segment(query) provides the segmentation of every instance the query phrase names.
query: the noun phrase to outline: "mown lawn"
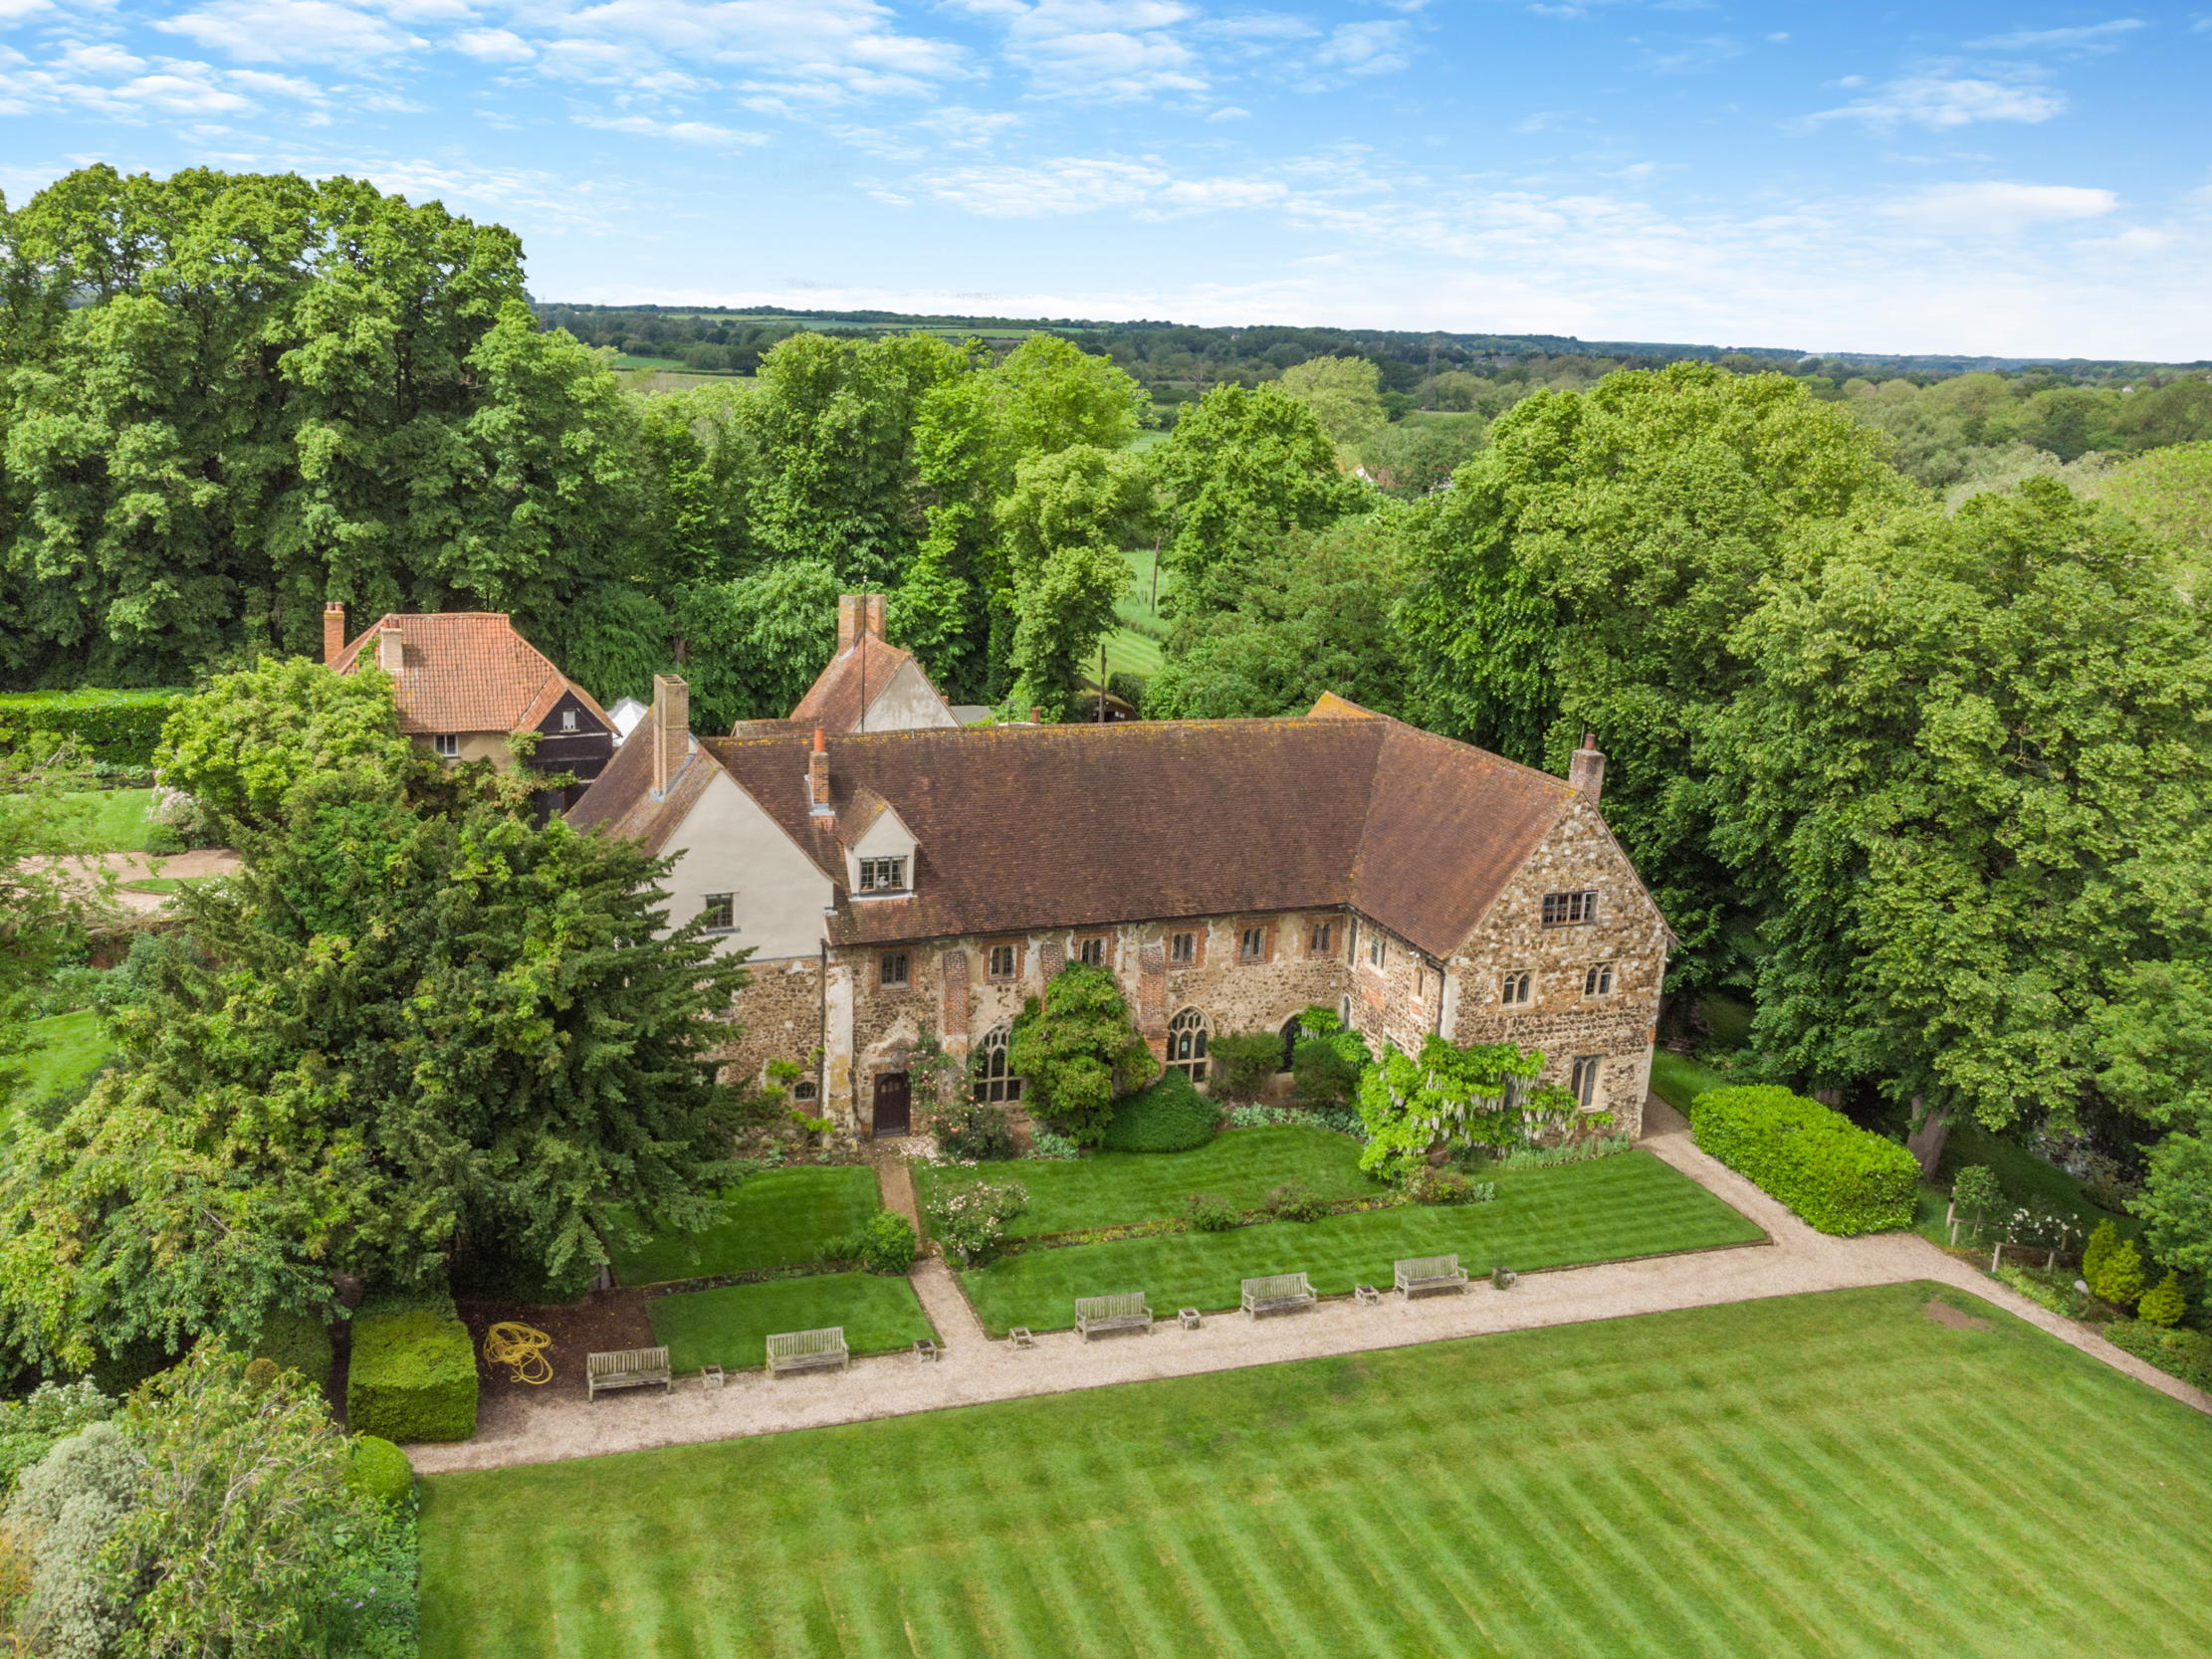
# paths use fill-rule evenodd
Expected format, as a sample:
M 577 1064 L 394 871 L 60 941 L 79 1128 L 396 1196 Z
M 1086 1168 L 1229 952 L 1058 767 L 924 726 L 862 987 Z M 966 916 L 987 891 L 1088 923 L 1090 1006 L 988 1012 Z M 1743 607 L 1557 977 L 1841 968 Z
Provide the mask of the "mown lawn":
M 681 1374 L 712 1362 L 730 1369 L 765 1366 L 765 1340 L 770 1334 L 842 1326 L 849 1349 L 856 1354 L 907 1348 L 915 1340 L 933 1337 L 935 1332 L 907 1279 L 852 1272 L 783 1279 L 659 1297 L 646 1304 L 657 1342 L 669 1348 L 671 1367 Z
M 27 1028 L 29 1046 L 23 1058 L 25 1069 L 24 1098 L 34 1100 L 61 1089 L 73 1087 L 98 1070 L 113 1053 L 113 1044 L 97 1011 L 84 1009 L 31 1021 Z
M 1973 1298 L 1922 1283 L 1764 1301 L 1075 1392 L 839 1427 L 425 1480 L 423 1514 L 423 1659 L 693 1659 L 739 1655 L 1029 1659 L 1265 1655 L 1297 1659 L 1810 1659 L 2194 1658 L 2212 1650 L 2202 1540 L 2212 1535 L 2212 1422 Z M 1928 1317 L 1931 1301 L 1988 1323 L 1960 1330 Z
M 1686 1115 L 1690 1103 L 1699 1093 L 1723 1086 L 1728 1081 L 1716 1072 L 1687 1056 L 1662 1048 L 1655 1051 L 1651 1079 L 1651 1089 L 1670 1106 Z
M 632 1286 L 808 1264 L 823 1260 L 832 1241 L 856 1231 L 881 1207 L 877 1176 L 869 1166 L 772 1168 L 752 1176 L 722 1197 L 724 1220 L 698 1233 L 657 1235 L 636 1250 L 618 1253 L 613 1264 L 619 1284 Z
M 1258 1207 L 1272 1186 L 1297 1180 L 1330 1199 L 1372 1196 L 1384 1189 L 1358 1169 L 1359 1144 L 1346 1136 L 1318 1128 L 1295 1126 L 1227 1131 L 1204 1147 L 1181 1153 L 1096 1152 L 1068 1162 L 1028 1159 L 984 1164 L 974 1168 L 918 1166 L 913 1172 L 922 1201 L 981 1182 L 1019 1182 L 1029 1194 L 1029 1209 L 1009 1226 L 1009 1235 L 1022 1237 L 1111 1226 L 1181 1214 L 1190 1194 L 1205 1192 L 1247 1209 Z
M 64 799 L 85 810 L 78 822 L 80 833 L 78 852 L 89 853 L 145 851 L 152 825 L 148 817 L 153 791 L 149 788 L 123 788 L 75 792 Z
M 1219 1233 L 1181 1233 L 1079 1246 L 1029 1249 L 961 1276 L 972 1303 L 994 1337 L 1018 1324 L 1039 1331 L 1071 1328 L 1075 1297 L 1141 1291 L 1163 1319 L 1185 1306 L 1211 1311 L 1236 1308 L 1242 1278 L 1306 1270 L 1318 1294 L 1347 1294 L 1359 1283 L 1389 1286 L 1395 1259 L 1457 1252 L 1469 1273 L 1485 1274 L 1500 1263 L 1521 1271 L 1756 1241 L 1764 1235 L 1753 1223 L 1650 1153 L 1634 1149 L 1582 1164 L 1498 1174 L 1495 1200 L 1466 1206 L 1407 1206 L 1335 1216 L 1311 1223 L 1270 1223 Z

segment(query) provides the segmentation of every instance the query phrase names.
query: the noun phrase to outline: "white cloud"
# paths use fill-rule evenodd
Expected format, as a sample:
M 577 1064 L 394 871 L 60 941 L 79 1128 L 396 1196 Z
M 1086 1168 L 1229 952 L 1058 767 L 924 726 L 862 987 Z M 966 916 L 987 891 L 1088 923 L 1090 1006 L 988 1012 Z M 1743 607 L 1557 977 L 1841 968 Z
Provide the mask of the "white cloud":
M 455 50 L 481 61 L 493 63 L 519 63 L 531 61 L 537 56 L 536 49 L 520 36 L 509 30 L 498 28 L 477 28 L 462 31 L 452 36 L 449 43 Z
M 1317 65 L 1355 75 L 1387 74 L 1405 69 L 1409 61 L 1404 52 L 1409 26 L 1402 21 L 1372 21 L 1339 25 L 1313 56 Z
M 2146 26 L 2141 19 L 2123 18 L 2094 25 L 2036 30 L 2020 30 L 1967 43 L 1975 49 L 2029 51 L 2049 49 L 2098 52 L 2117 51 L 2118 38 Z
M 568 0 L 527 0 L 515 15 L 518 26 L 556 37 L 548 50 L 583 44 L 585 39 L 630 43 L 626 58 L 635 70 L 639 44 L 671 53 L 687 70 L 701 71 L 715 65 L 743 65 L 769 77 L 756 91 L 826 101 L 885 94 L 920 94 L 932 83 L 965 74 L 963 54 L 955 44 L 895 31 L 890 10 L 875 0 L 607 0 L 579 6 Z
M 578 124 L 599 129 L 660 138 L 701 147 L 727 148 L 748 146 L 768 141 L 765 133 L 736 130 L 701 121 L 661 121 L 642 115 L 612 116 L 579 114 L 572 117 Z
M 1235 105 L 1222 105 L 1212 110 L 1204 118 L 1210 122 L 1221 122 L 1249 118 L 1251 113 L 1248 109 Z
M 1196 16 L 1193 7 L 1171 0 L 946 0 L 953 8 L 996 24 L 1003 32 L 1002 54 L 1009 64 L 1026 75 L 1035 96 L 1099 102 L 1129 102 L 1162 94 L 1205 93 L 1211 84 L 1203 62 L 1176 29 Z
M 1063 157 L 1032 166 L 982 166 L 954 169 L 923 176 L 909 186 L 934 199 L 989 218 L 1031 218 L 1076 215 L 1114 208 L 1133 209 L 1139 218 L 1162 218 L 1194 212 L 1244 209 L 1279 204 L 1291 194 L 1281 180 L 1247 177 L 1179 177 L 1153 156 L 1136 159 Z
M 1851 118 L 1879 128 L 1910 123 L 1937 130 L 1951 129 L 1982 121 L 2042 122 L 2059 114 L 2068 106 L 2063 95 L 2045 88 L 2013 82 L 1925 75 L 1894 80 L 1865 100 L 1808 117 L 1808 125 Z
M 1934 185 L 1884 205 L 1883 213 L 1931 233 L 1963 235 L 2006 234 L 2039 224 L 2060 223 L 2099 218 L 2118 208 L 2118 197 L 2108 189 L 2059 185 L 2036 185 L 1996 181 Z
M 984 111 L 957 104 L 936 108 L 917 118 L 913 125 L 937 136 L 953 148 L 984 149 L 1022 126 L 1025 119 L 1020 113 L 1009 111 Z
M 391 56 L 425 43 L 395 29 L 382 19 L 328 0 L 214 0 L 200 9 L 153 21 L 155 28 L 182 35 L 246 61 L 347 62 Z

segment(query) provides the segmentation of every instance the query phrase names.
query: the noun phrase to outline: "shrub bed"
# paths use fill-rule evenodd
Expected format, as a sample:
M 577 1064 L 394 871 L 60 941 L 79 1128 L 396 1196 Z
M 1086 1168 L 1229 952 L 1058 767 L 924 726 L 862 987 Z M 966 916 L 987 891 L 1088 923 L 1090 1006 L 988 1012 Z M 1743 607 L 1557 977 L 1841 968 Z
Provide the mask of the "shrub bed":
M 2194 1330 L 2165 1328 L 2137 1320 L 2119 1320 L 2101 1328 L 2101 1334 L 2125 1351 L 2198 1388 L 2212 1391 L 2212 1336 Z
M 467 1327 L 453 1313 L 450 1298 L 432 1293 L 381 1297 L 365 1303 L 355 1318 L 345 1399 L 350 1429 L 396 1442 L 467 1440 L 474 1434 L 479 1382 L 473 1346 Z
M 1104 1144 L 1111 1150 L 1146 1152 L 1176 1152 L 1194 1149 L 1212 1141 L 1218 1130 L 1219 1112 L 1199 1093 L 1183 1072 L 1170 1070 L 1157 1081 L 1119 1102 L 1106 1130 Z
M 1769 1193 L 1816 1229 L 1833 1235 L 1853 1235 L 1912 1225 L 1919 1172 L 1917 1162 L 1902 1145 L 1858 1128 L 1838 1112 L 1776 1086 L 1740 1086 L 1709 1090 L 1692 1101 L 1689 1116 L 1695 1144 Z

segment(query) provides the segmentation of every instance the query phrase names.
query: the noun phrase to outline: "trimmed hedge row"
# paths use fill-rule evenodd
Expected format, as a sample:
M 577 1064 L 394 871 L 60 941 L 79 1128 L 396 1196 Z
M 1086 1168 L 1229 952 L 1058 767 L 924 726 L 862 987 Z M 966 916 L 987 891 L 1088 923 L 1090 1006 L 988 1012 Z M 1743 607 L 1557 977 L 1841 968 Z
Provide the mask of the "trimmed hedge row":
M 1710 1090 L 1693 1099 L 1688 1113 L 1695 1144 L 1769 1193 L 1818 1230 L 1837 1236 L 1908 1227 L 1914 1214 L 1919 1174 L 1918 1162 L 1901 1144 L 1858 1128 L 1840 1113 L 1778 1086 L 1739 1086 Z
M 1118 1102 L 1105 1133 L 1104 1145 L 1111 1150 L 1145 1152 L 1172 1152 L 1192 1149 L 1208 1143 L 1217 1132 L 1220 1109 L 1201 1096 L 1184 1072 L 1169 1069 L 1158 1081 Z
M 83 689 L 70 691 L 0 694 L 0 748 L 14 747 L 35 731 L 63 734 L 75 738 L 95 761 L 135 768 L 150 767 L 163 723 L 176 704 L 190 693 L 177 689 L 125 690 Z
M 287 1312 L 269 1316 L 250 1348 L 249 1357 L 269 1357 L 280 1370 L 297 1370 L 313 1386 L 322 1390 L 330 1376 L 333 1351 L 330 1333 L 323 1321 L 307 1314 Z
M 357 1434 L 378 1436 L 397 1443 L 470 1439 L 476 1427 L 478 1377 L 474 1348 L 468 1329 L 455 1315 L 450 1296 L 441 1290 L 424 1293 L 388 1293 L 366 1298 L 353 1320 L 346 1399 L 348 1426 Z

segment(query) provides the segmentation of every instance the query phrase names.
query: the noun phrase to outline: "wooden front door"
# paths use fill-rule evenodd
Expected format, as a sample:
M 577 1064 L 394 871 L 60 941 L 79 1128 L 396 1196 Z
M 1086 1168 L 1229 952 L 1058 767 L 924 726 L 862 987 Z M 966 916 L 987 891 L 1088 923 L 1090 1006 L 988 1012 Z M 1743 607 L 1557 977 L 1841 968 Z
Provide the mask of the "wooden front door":
M 872 1126 L 874 1137 L 904 1136 L 910 1132 L 910 1078 L 907 1072 L 877 1074 L 874 1083 Z

